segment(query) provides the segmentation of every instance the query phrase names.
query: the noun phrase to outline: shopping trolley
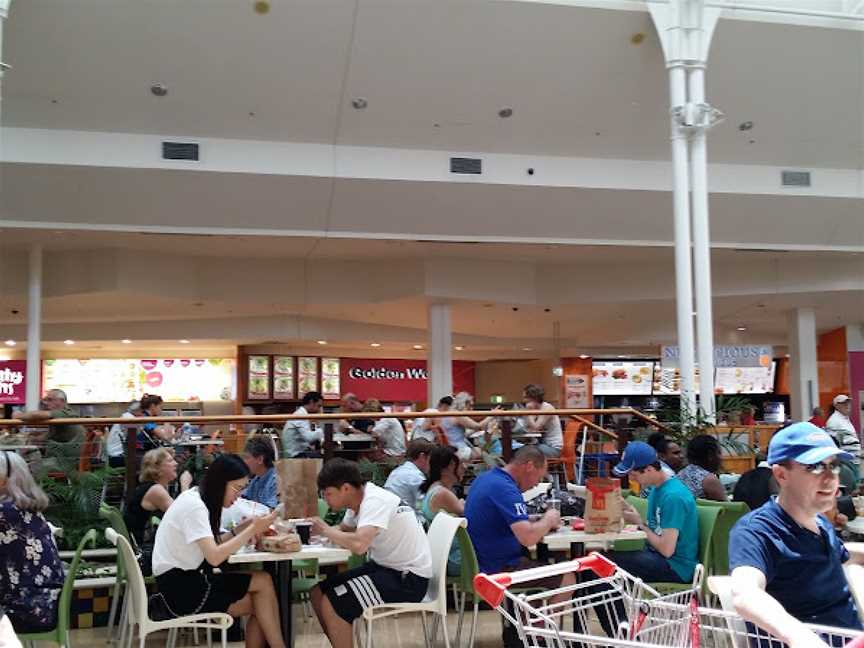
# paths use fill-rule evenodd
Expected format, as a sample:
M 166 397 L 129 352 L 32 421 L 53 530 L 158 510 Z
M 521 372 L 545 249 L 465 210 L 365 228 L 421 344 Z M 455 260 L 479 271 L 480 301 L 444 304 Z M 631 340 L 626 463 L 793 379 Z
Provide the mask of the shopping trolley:
M 699 606 L 702 567 L 698 567 L 692 588 L 665 596 L 599 554 L 593 553 L 585 558 L 518 571 L 492 575 L 478 574 L 474 581 L 475 591 L 515 627 L 525 648 L 598 648 L 607 646 L 627 648 L 780 648 L 784 643 L 747 624 L 735 613 Z M 811 625 L 811 629 L 830 646 L 864 648 L 864 639 L 859 631 Z M 590 570 L 596 576 L 568 586 L 537 591 L 530 587 L 531 582 L 569 573 L 584 573 Z

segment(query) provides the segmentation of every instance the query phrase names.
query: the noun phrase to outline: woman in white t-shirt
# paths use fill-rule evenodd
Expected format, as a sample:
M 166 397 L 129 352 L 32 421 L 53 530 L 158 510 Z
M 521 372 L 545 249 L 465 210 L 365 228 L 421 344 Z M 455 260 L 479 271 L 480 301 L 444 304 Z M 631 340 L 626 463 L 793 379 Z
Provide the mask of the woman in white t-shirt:
M 225 572 L 214 574 L 213 567 L 219 566 L 251 539 L 267 530 L 275 519 L 277 512 L 246 521 L 229 532 L 220 534 L 220 521 L 223 509 L 231 506 L 248 483 L 248 467 L 238 455 L 227 454 L 217 457 L 206 473 L 199 488 L 186 491 L 172 503 L 158 528 L 152 560 L 154 574 L 161 594 L 169 611 L 176 616 L 210 612 L 226 612 L 234 617 L 249 616 L 245 631 L 247 647 L 257 648 L 267 644 L 272 648 L 283 648 L 285 644 L 281 632 L 277 599 L 270 576 L 263 572 L 247 573 Z

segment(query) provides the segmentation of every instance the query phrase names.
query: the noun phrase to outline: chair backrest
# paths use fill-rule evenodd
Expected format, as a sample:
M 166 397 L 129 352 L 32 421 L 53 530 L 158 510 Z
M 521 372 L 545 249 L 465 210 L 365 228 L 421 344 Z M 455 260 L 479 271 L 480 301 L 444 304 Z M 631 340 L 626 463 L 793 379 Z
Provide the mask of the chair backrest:
M 99 516 L 103 519 L 118 533 L 128 540 L 130 539 L 130 535 L 122 514 L 117 508 L 104 503 L 99 506 Z
M 131 624 L 144 624 L 150 619 L 147 614 L 148 608 L 148 598 L 144 578 L 135 556 L 134 550 L 128 540 L 112 529 L 106 529 L 106 538 L 118 547 L 118 558 L 122 559 L 127 573 L 128 584 L 127 589 L 127 595 L 130 596 L 129 617 Z
M 428 599 L 437 601 L 442 608 L 446 610 L 446 572 L 449 553 L 458 528 L 467 526 L 467 519 L 460 517 L 454 517 L 440 510 L 431 523 L 427 534 L 432 560 L 432 575 L 427 592 Z
M 713 566 L 706 565 L 706 568 L 712 567 L 711 572 L 715 575 L 729 575 L 728 549 L 730 532 L 739 519 L 751 511 L 745 502 L 722 502 L 711 500 L 697 499 L 697 506 L 714 507 L 721 509 L 722 513 L 717 521 L 713 537 L 712 558 Z
M 849 588 L 856 606 L 858 613 L 860 619 L 864 620 L 864 566 L 847 562 L 843 568 L 848 582 Z
M 479 564 L 475 550 L 466 526 L 459 526 L 456 531 L 456 540 L 458 544 L 460 552 L 460 587 L 463 592 L 474 592 L 474 596 L 475 600 L 480 600 L 474 589 L 474 578 L 479 572 Z
M 98 534 L 95 529 L 90 529 L 84 534 L 77 547 L 70 568 L 66 575 L 60 594 L 58 602 L 58 621 L 57 625 L 58 635 L 58 641 L 62 645 L 68 645 L 67 634 L 70 627 L 71 602 L 74 585 L 84 549 L 87 544 L 94 546 Z
M 721 515 L 722 509 L 715 507 L 705 507 L 697 505 L 697 511 L 699 527 L 699 552 L 698 559 L 705 569 L 705 573 L 710 574 L 713 567 L 713 540 L 718 519 Z

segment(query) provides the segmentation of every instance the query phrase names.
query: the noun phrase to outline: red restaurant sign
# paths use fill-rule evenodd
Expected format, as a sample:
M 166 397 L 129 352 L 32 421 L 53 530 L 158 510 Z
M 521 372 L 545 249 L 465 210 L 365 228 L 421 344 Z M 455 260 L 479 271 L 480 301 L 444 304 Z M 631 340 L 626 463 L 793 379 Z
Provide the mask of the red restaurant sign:
M 375 398 L 384 401 L 426 401 L 427 378 L 426 361 L 420 360 L 342 358 L 340 362 L 340 389 L 342 393 L 355 393 L 360 399 Z M 475 387 L 475 363 L 471 361 L 453 361 L 453 382 L 454 394 L 463 391 L 473 394 Z
M 11 360 L 9 361 L 0 361 L 0 404 L 24 404 L 26 401 L 26 361 L 22 360 Z

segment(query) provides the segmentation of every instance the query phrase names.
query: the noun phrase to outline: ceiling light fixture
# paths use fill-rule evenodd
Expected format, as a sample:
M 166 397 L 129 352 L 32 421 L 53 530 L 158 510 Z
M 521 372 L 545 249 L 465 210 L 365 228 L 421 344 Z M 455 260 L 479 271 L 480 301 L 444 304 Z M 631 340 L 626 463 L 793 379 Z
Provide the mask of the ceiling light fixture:
M 747 327 L 745 326 L 738 326 L 737 329 L 737 331 L 741 331 L 742 332 L 747 330 Z
M 11 347 L 16 345 L 16 341 L 11 339 L 9 339 L 5 341 L 5 343 L 6 345 Z
M 505 108 L 501 108 L 498 112 L 498 116 L 501 118 L 508 118 L 512 116 L 513 114 L 513 109 L 509 107 L 503 107 Z
M 181 344 L 188 344 L 191 342 L 187 339 L 180 339 L 179 342 Z
M 159 97 L 163 97 L 168 94 L 168 90 L 166 85 L 162 83 L 156 83 L 151 85 L 150 92 L 155 96 Z
M 69 339 L 65 340 L 64 339 L 64 344 L 68 346 L 74 345 L 76 341 Z
M 329 343 L 325 340 L 317 340 L 317 344 L 322 345 L 326 345 Z
M 254 3 L 253 7 L 256 14 L 262 15 L 267 14 L 270 10 L 270 2 L 263 0 L 259 0 Z
M 120 341 L 122 342 L 120 343 L 125 344 L 131 344 L 132 342 L 132 340 L 128 339 L 124 339 Z
M 530 352 L 528 351 L 533 351 L 533 348 L 529 347 L 524 347 L 523 346 L 522 351 Z
M 463 346 L 454 346 L 454 350 L 458 351 L 462 351 L 466 348 Z
M 381 347 L 381 344 L 376 342 L 374 342 L 369 345 L 374 348 L 378 348 Z
M 352 99 L 351 103 L 352 107 L 356 110 L 365 110 L 368 106 L 368 101 L 364 98 L 358 98 L 360 97 Z
M 585 354 L 580 354 L 578 357 L 581 359 L 587 359 L 591 356 L 589 356 Z
M 413 345 L 413 347 L 414 350 L 421 350 L 425 347 L 422 346 L 424 345 L 417 344 Z

